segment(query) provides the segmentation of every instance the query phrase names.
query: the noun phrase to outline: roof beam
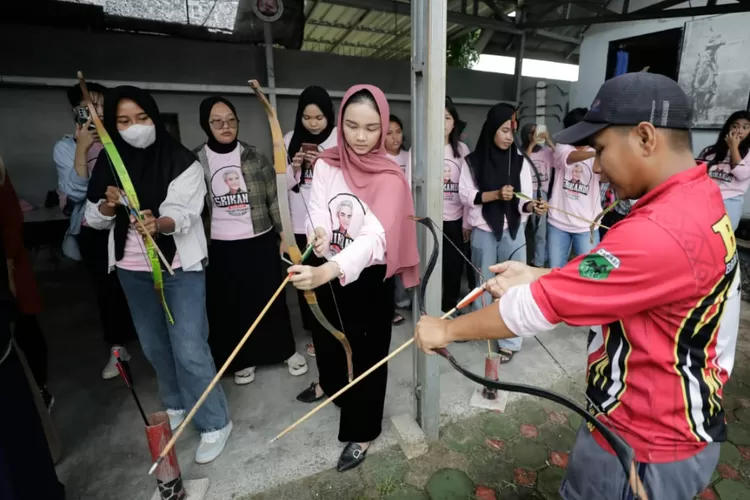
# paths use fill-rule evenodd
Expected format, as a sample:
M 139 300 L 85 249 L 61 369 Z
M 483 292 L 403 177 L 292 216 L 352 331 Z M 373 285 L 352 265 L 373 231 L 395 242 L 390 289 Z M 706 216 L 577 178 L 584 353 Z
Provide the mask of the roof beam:
M 345 31 L 343 35 L 339 38 L 329 47 L 328 52 L 329 53 L 333 52 L 352 32 L 356 30 L 360 23 L 370 14 L 371 10 L 366 10 L 361 13 L 352 25 Z
M 579 6 L 579 7 L 595 14 L 606 15 L 617 14 L 616 12 L 611 10 L 600 4 L 585 0 L 569 0 L 569 4 L 573 4 Z
M 746 12 L 750 11 L 750 5 L 737 3 L 700 7 L 684 8 L 665 10 L 660 10 L 640 9 L 624 15 L 614 15 L 583 17 L 562 20 L 535 22 L 525 23 L 522 28 L 529 29 L 555 27 L 581 25 L 586 25 L 623 22 L 658 19 L 688 17 Z
M 456 24 L 471 28 L 467 31 L 475 29 L 488 29 L 493 31 L 515 35 L 520 35 L 523 31 L 512 24 L 487 17 L 468 15 L 457 12 L 449 11 L 447 15 L 448 24 Z M 411 8 L 409 3 L 384 0 L 323 0 L 329 4 L 387 13 L 403 15 L 407 17 L 411 15 Z M 545 30 L 536 30 L 535 34 L 540 37 L 561 41 L 558 35 Z M 581 38 L 568 37 L 568 43 L 581 44 Z

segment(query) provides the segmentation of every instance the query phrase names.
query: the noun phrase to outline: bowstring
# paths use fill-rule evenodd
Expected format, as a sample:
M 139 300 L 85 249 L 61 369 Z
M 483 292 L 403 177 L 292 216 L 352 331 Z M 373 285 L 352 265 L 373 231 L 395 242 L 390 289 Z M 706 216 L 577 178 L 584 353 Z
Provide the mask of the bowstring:
M 340 326 L 343 334 L 346 336 L 346 332 L 340 311 L 338 305 L 335 292 L 332 285 L 331 281 L 326 282 L 329 287 Z M 313 229 L 313 233 L 315 233 L 315 224 L 312 218 L 307 204 L 302 193 L 300 185 L 300 192 L 298 193 L 301 199 L 307 215 Z M 285 157 L 286 158 L 290 157 L 289 156 L 285 143 L 283 149 Z M 302 172 L 302 168 L 300 168 L 300 175 L 303 176 L 304 172 Z M 310 170 L 313 170 L 312 165 Z M 314 238 L 317 239 L 317 234 Z M 303 178 L 300 180 L 304 180 L 304 176 Z

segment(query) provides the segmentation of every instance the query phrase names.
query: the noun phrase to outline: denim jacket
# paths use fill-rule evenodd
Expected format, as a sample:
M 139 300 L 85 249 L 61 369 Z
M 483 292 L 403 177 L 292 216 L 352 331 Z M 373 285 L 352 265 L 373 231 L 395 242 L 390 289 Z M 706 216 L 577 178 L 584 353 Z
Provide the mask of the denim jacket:
M 69 227 L 65 235 L 62 246 L 63 254 L 69 258 L 80 261 L 81 257 L 75 237 L 80 233 L 81 224 L 84 216 L 87 189 L 89 179 L 79 176 L 74 167 L 76 143 L 72 135 L 66 135 L 55 144 L 53 151 L 53 157 L 56 167 L 58 179 L 58 188 L 67 198 L 67 202 L 73 205 Z

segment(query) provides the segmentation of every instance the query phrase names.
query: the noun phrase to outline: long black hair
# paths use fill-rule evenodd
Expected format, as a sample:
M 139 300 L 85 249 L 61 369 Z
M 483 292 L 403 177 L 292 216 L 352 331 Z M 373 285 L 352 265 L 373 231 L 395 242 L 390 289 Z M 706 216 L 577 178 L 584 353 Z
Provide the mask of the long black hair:
M 457 110 L 450 98 L 446 98 L 445 109 L 452 117 L 454 121 L 454 126 L 448 137 L 448 141 L 452 149 L 454 158 L 460 158 L 459 144 L 461 135 L 466 125 L 466 122 L 461 121 Z
M 706 156 L 713 154 L 713 159 L 707 164 L 708 168 L 725 161 L 729 150 L 726 140 L 732 126 L 737 120 L 744 119 L 750 121 L 750 112 L 746 111 L 736 111 L 729 117 L 723 126 L 718 136 L 717 141 L 714 145 L 709 146 L 702 151 L 699 157 L 704 160 Z M 750 134 L 739 144 L 739 152 L 741 157 L 744 158 L 750 150 Z
M 531 136 L 532 134 L 532 130 L 536 129 L 537 125 L 536 123 L 527 123 L 521 128 L 520 132 L 520 136 L 522 147 L 524 152 L 528 151 L 529 145 L 532 143 L 533 139 Z M 536 152 L 542 147 L 536 143 L 532 151 Z
M 406 141 L 406 136 L 403 131 L 404 131 L 404 127 L 402 122 L 400 118 L 394 114 L 390 114 L 389 117 L 389 122 L 392 122 L 397 124 L 402 131 L 402 142 L 399 150 L 406 151 L 405 143 Z

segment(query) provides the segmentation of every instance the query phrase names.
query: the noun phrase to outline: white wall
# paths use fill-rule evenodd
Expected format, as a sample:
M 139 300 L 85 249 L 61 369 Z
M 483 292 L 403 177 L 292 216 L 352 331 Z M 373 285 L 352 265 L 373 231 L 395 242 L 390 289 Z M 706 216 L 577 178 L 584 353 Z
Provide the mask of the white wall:
M 685 23 L 705 16 L 668 19 L 637 21 L 624 23 L 617 23 L 594 25 L 585 33 L 583 42 L 580 47 L 579 68 L 579 81 L 571 85 L 570 108 L 581 107 L 589 107 L 605 78 L 609 43 L 613 41 L 655 32 L 684 27 Z M 702 129 L 693 131 L 693 148 L 696 155 L 705 147 L 716 141 L 719 130 L 710 130 Z M 634 10 L 657 2 L 651 0 L 632 0 L 629 9 Z M 746 216 L 750 216 L 750 191 L 745 196 L 744 212 Z M 621 11 L 621 0 L 616 0 L 610 4 L 610 10 Z M 735 16 L 743 16 L 747 18 L 747 24 L 750 34 L 750 13 L 729 14 Z M 705 1 L 692 1 L 693 7 L 705 5 Z M 679 8 L 690 7 L 687 2 L 674 7 Z M 719 4 L 733 2 L 720 0 Z

